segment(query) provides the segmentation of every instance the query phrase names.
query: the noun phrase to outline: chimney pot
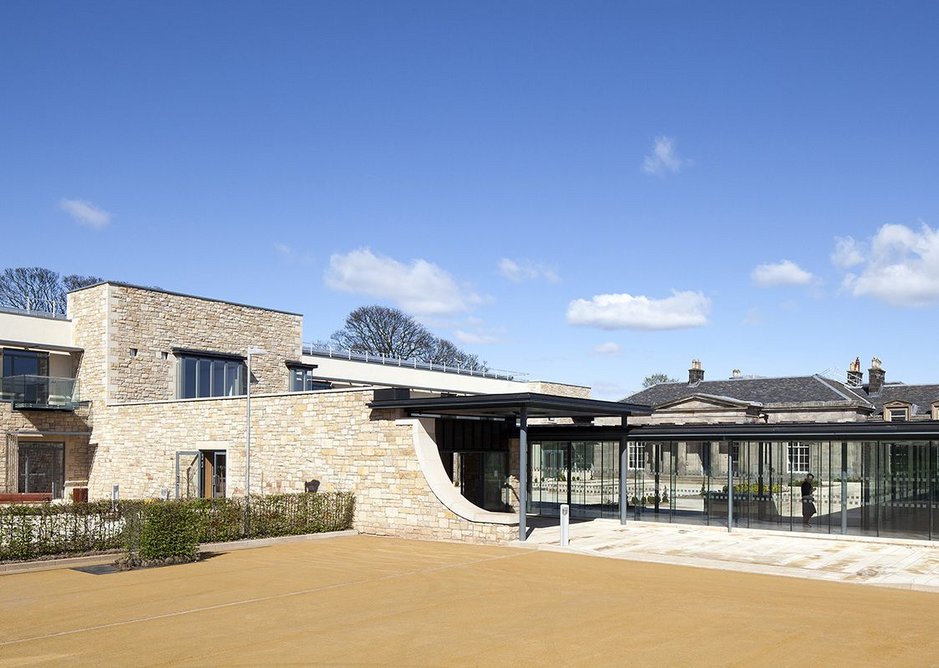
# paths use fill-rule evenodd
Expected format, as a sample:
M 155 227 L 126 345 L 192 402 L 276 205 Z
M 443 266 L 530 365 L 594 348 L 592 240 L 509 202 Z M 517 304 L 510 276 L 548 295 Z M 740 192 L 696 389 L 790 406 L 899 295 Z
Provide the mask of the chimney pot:
M 849 368 L 847 372 L 847 378 L 846 385 L 853 387 L 859 387 L 862 385 L 863 377 L 860 367 L 860 362 L 859 357 L 857 357 L 853 362 L 849 364 Z
M 880 358 L 874 357 L 871 363 L 871 367 L 868 371 L 869 378 L 868 393 L 872 395 L 879 395 L 884 386 L 885 378 L 885 371 L 882 367 Z

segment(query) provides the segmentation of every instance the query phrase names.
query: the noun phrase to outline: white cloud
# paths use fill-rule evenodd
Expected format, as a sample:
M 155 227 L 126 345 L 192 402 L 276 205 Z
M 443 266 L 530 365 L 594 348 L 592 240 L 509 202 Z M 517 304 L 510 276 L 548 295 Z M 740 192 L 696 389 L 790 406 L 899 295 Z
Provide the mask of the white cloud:
M 674 138 L 662 136 L 655 139 L 651 154 L 644 157 L 642 171 L 649 175 L 663 176 L 669 173 L 676 173 L 686 166 L 690 166 L 693 162 L 678 155 L 675 149 L 675 142 Z
M 87 201 L 62 198 L 59 203 L 59 208 L 67 213 L 75 220 L 81 224 L 97 230 L 106 227 L 110 222 L 111 214 L 92 203 Z
M 768 287 L 782 285 L 804 285 L 810 283 L 813 277 L 811 273 L 804 270 L 789 260 L 783 260 L 777 263 L 759 265 L 752 272 L 751 277 L 756 284 L 762 287 Z
M 390 300 L 409 313 L 416 315 L 445 315 L 465 311 L 480 301 L 479 297 L 470 291 L 459 288 L 451 275 L 437 265 L 422 259 L 413 260 L 409 265 L 386 256 L 377 255 L 366 247 L 343 254 L 332 254 L 325 276 L 325 282 L 331 289 Z
M 459 343 L 470 345 L 480 345 L 497 343 L 498 339 L 496 336 L 479 332 L 471 332 L 459 329 L 454 331 L 454 338 L 456 338 Z
M 865 252 L 863 245 L 850 237 L 835 237 L 835 247 L 830 256 L 832 263 L 837 267 L 841 269 L 847 269 L 857 265 L 863 263 Z
M 757 326 L 762 324 L 763 318 L 761 311 L 755 307 L 748 310 L 742 322 L 742 324 L 749 326 Z
M 299 262 L 305 265 L 311 265 L 313 262 L 313 257 L 307 253 L 302 254 L 292 247 L 286 244 L 279 242 L 275 242 L 273 245 L 274 250 L 282 257 L 282 259 L 289 263 Z
M 699 292 L 685 291 L 681 292 L 673 291 L 673 296 L 662 299 L 653 299 L 643 296 L 634 296 L 627 294 L 603 294 L 594 296 L 589 300 L 579 299 L 570 302 L 566 316 L 569 324 L 592 326 L 604 329 L 624 329 L 657 330 L 697 327 L 707 324 L 707 317 L 710 307 L 710 300 Z
M 868 244 L 856 244 L 852 247 L 857 251 L 859 272 L 846 274 L 842 284 L 853 296 L 869 296 L 896 306 L 925 306 L 939 302 L 939 230 L 935 230 L 924 224 L 916 231 L 904 225 L 888 224 L 881 227 Z
M 605 342 L 594 346 L 593 350 L 594 354 L 604 356 L 617 356 L 620 352 L 620 346 L 614 342 Z
M 505 278 L 514 282 L 542 279 L 552 283 L 556 283 L 560 280 L 558 274 L 554 268 L 527 260 L 516 261 L 508 258 L 502 258 L 499 262 L 499 272 Z

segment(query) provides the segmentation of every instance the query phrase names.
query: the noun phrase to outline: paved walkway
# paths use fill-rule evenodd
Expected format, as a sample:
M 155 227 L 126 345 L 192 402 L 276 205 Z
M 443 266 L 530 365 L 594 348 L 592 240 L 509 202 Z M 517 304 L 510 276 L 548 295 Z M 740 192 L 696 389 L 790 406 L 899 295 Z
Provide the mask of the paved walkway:
M 617 520 L 598 519 L 594 521 L 571 523 L 569 548 L 559 547 L 560 530 L 558 525 L 535 528 L 526 542 L 528 546 L 623 559 L 754 573 L 847 582 L 926 591 L 939 592 L 939 544 L 898 540 L 738 529 L 728 533 L 726 528 L 643 522 L 629 522 L 623 526 Z

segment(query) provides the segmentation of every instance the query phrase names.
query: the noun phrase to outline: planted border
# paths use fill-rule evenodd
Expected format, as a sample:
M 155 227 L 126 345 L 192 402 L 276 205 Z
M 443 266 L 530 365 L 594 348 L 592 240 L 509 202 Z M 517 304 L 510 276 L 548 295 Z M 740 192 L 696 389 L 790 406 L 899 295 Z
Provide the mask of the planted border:
M 122 501 L 112 505 L 109 501 L 74 504 L 0 505 L 0 562 L 30 560 L 46 557 L 107 552 L 125 550 L 132 555 L 148 554 L 150 560 L 186 554 L 193 535 L 197 544 L 344 530 L 352 527 L 355 502 L 352 493 L 323 493 L 319 492 L 252 497 L 246 511 L 245 499 L 185 499 L 165 501 Z

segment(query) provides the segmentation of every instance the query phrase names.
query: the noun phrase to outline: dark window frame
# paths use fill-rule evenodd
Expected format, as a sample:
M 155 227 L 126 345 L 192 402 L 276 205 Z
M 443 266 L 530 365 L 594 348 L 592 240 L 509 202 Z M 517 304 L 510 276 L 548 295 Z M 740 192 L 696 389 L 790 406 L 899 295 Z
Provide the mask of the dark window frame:
M 201 354 L 179 352 L 177 356 L 177 399 L 214 398 L 232 396 L 245 396 L 245 391 L 246 366 L 243 358 L 236 356 L 224 356 L 207 353 Z

